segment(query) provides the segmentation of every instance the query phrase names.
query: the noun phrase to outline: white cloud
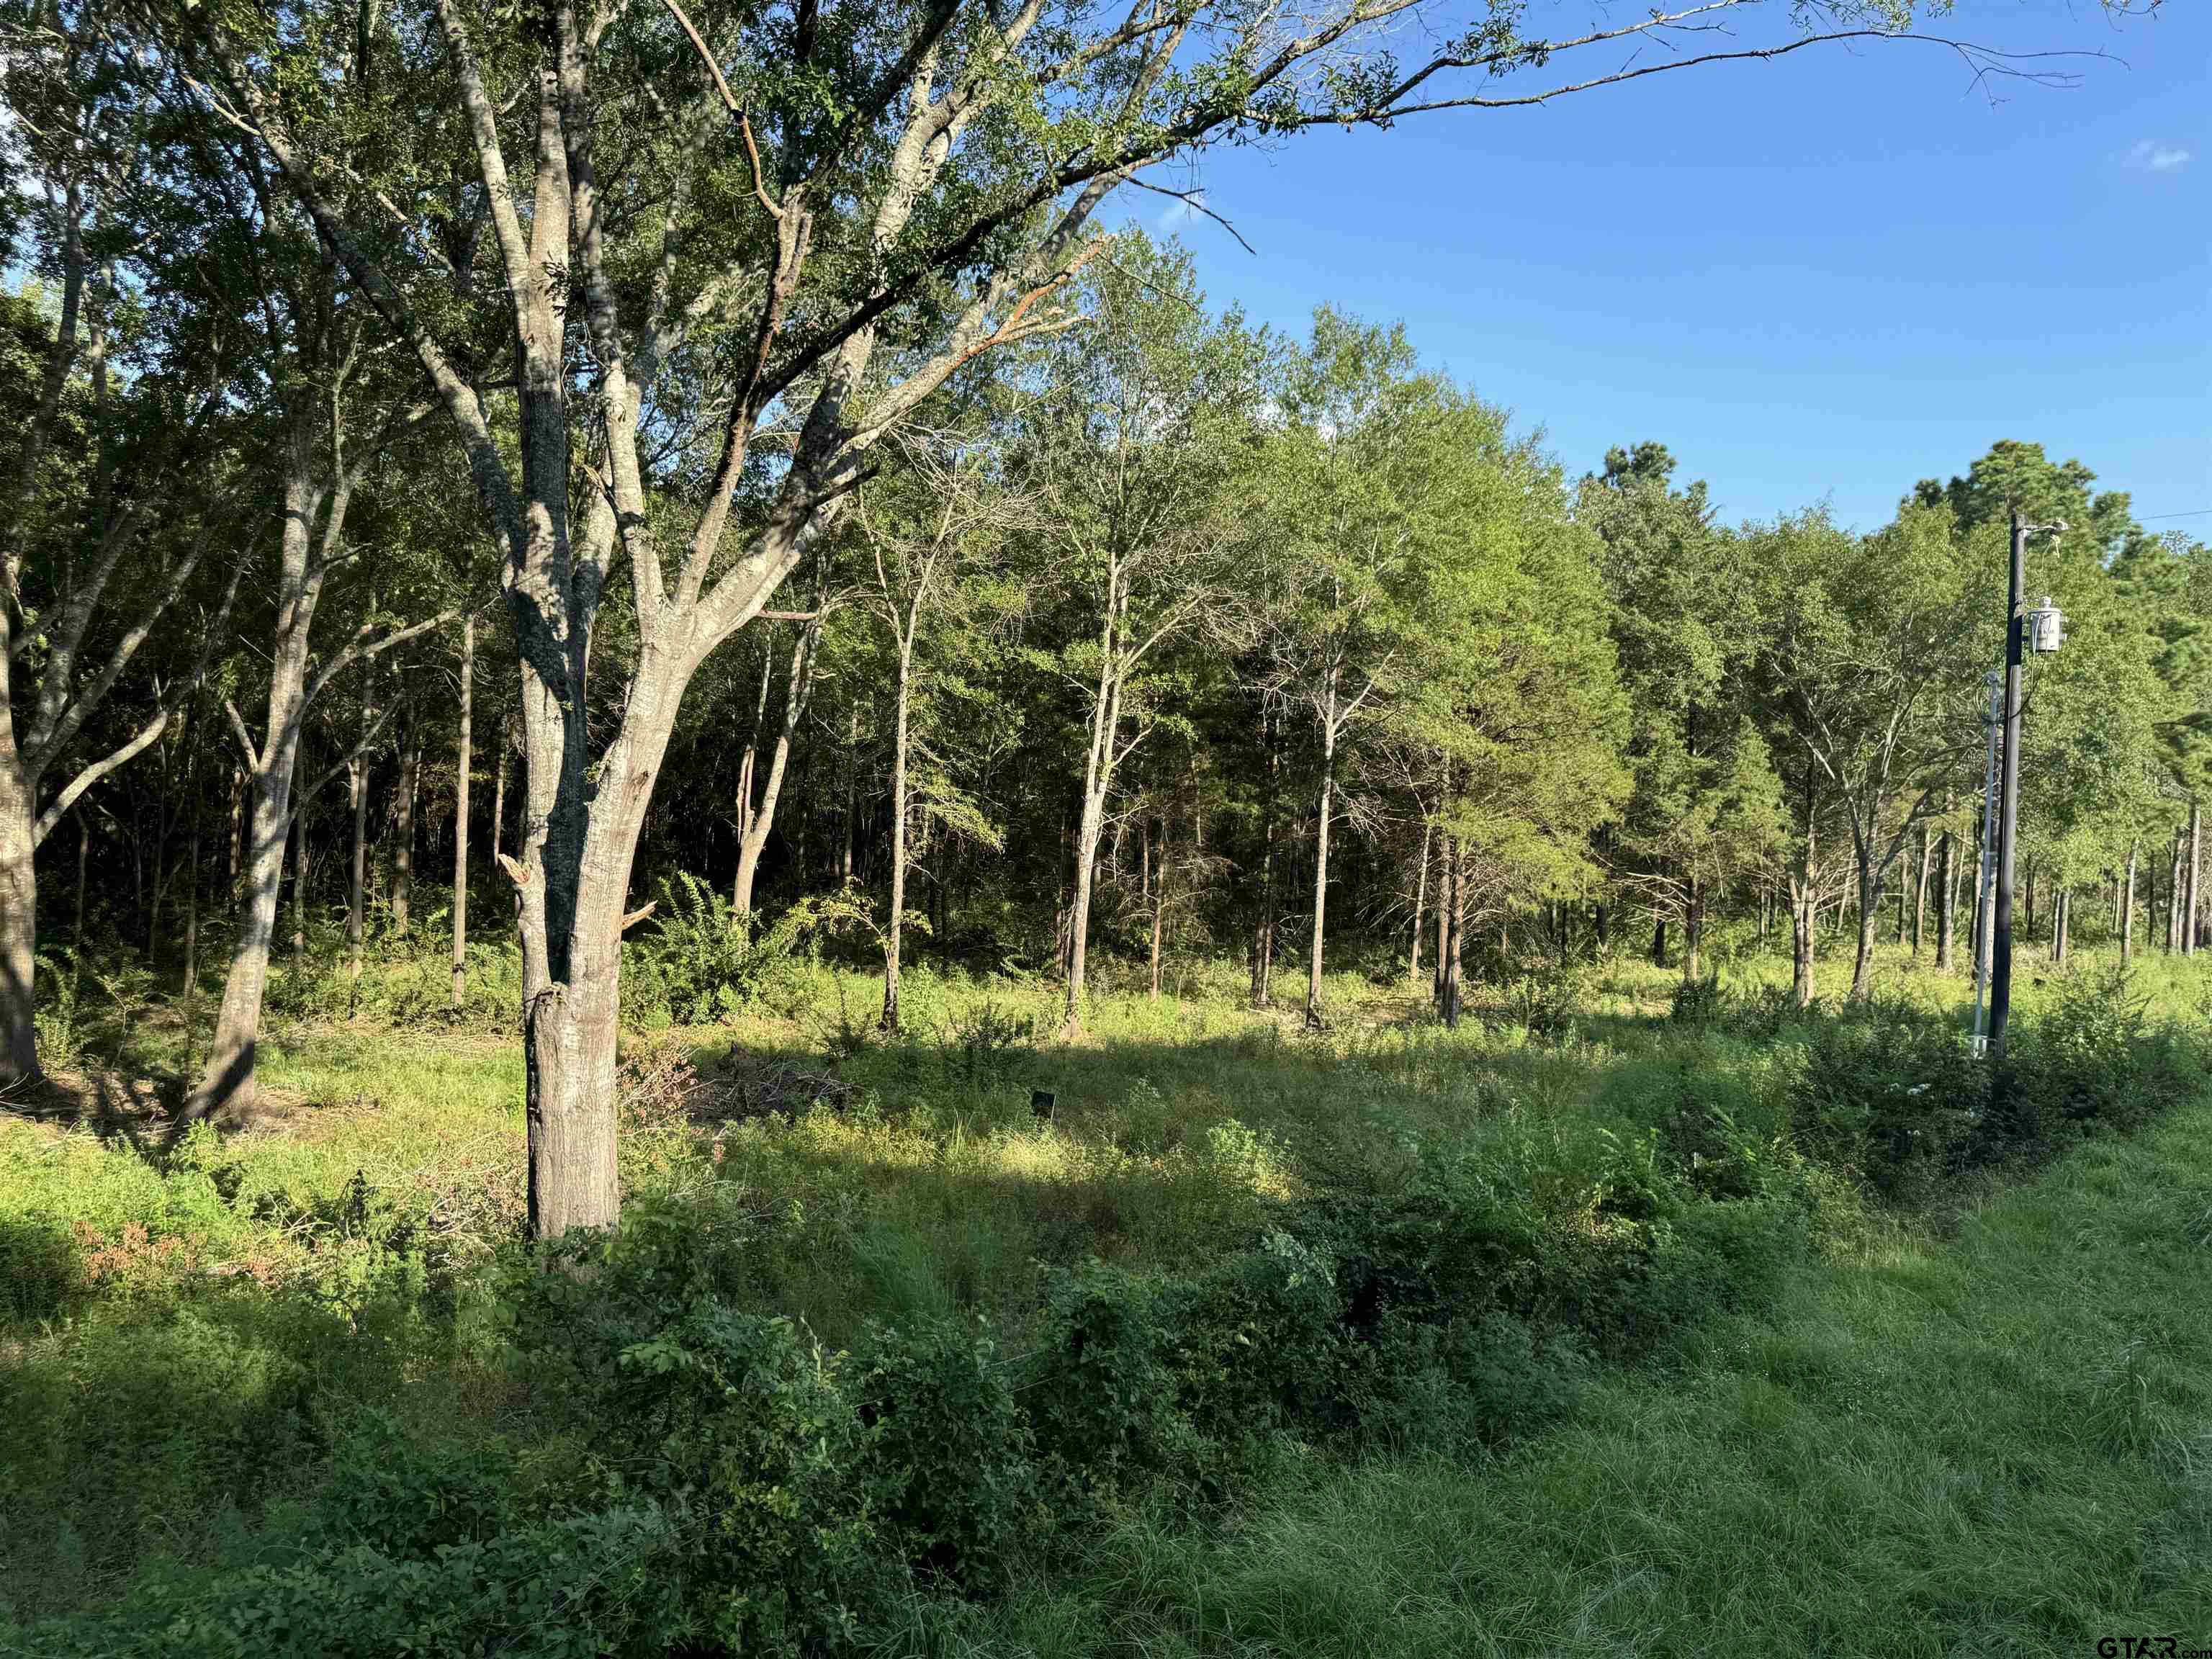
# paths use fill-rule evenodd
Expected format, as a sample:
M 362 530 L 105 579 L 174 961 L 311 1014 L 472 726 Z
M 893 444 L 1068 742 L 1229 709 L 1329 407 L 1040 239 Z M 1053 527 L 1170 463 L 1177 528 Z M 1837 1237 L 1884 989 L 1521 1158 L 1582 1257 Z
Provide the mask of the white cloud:
M 2127 161 L 2131 167 L 2151 172 L 2166 172 L 2179 168 L 2192 160 L 2192 153 L 2185 147 L 2160 140 L 2146 138 L 2137 142 L 2127 154 Z
M 1179 199 L 1170 204 L 1161 216 L 1158 223 L 1161 228 L 1167 229 L 1200 216 L 1206 202 L 1205 193 L 1200 191 L 1193 192 L 1188 199 Z

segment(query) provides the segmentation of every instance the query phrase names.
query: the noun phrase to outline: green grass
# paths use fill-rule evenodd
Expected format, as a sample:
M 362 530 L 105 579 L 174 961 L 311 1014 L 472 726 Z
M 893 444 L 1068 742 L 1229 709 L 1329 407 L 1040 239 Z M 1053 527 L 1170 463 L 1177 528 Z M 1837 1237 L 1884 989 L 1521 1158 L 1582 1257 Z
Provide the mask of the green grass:
M 1807 1164 L 1790 1104 L 1818 1018 L 1764 1036 L 1666 1022 L 1671 975 L 1625 962 L 1593 981 L 1571 1030 L 1543 1041 L 1497 1020 L 1440 1030 L 1397 986 L 1334 977 L 1328 1031 L 1243 1006 L 1232 963 L 1186 968 L 1160 1002 L 1109 988 L 1075 1043 L 1056 1042 L 1056 987 L 911 974 L 904 1040 L 867 1041 L 873 978 L 811 967 L 731 1026 L 631 1035 L 624 1188 L 719 1231 L 730 1297 L 842 1348 L 875 1324 L 987 1315 L 1010 1353 L 1035 1339 L 1044 1266 L 1188 1273 L 1342 1200 L 1401 1194 L 1438 1169 L 1597 1261 L 1619 1231 L 1617 1187 L 1646 1158 L 1711 1185 L 1694 1161 L 1717 1146 L 1804 1217 L 1819 1252 L 1774 1255 L 1762 1299 L 1709 1309 L 1639 1362 L 1570 1365 L 1565 1412 L 1496 1401 L 1479 1436 L 1451 1409 L 1419 1410 L 1355 1444 L 1313 1443 L 1218 1510 L 1167 1489 L 1130 1497 L 1030 1562 L 1006 1598 L 975 1606 L 921 1600 L 889 1647 L 958 1653 L 2084 1652 L 2105 1632 L 2153 1626 L 2212 1639 L 2212 1105 L 2200 1100 L 2135 1136 L 2102 1134 L 2043 1170 L 1954 1181 L 1910 1212 L 1873 1203 L 1849 1169 Z M 574 1449 L 546 1429 L 542 1384 L 514 1365 L 502 1288 L 522 1211 L 521 1056 L 512 1038 L 422 1013 L 437 975 L 400 959 L 374 974 L 352 1020 L 327 985 L 294 987 L 263 1061 L 276 1122 L 228 1136 L 198 1131 L 177 1152 L 0 1116 L 0 1623 L 106 1604 L 158 1562 L 222 1572 L 261 1559 L 290 1534 L 363 1408 L 390 1412 L 411 1436 L 503 1441 L 558 1466 Z M 781 1066 L 841 1079 L 840 1108 L 699 1124 L 650 1086 L 672 1047 L 734 1098 Z M 2201 1026 L 2204 981 L 2197 966 L 2151 958 L 2136 976 L 2162 1016 Z M 109 1048 L 140 1068 L 181 1067 L 181 1030 L 118 1021 Z M 1910 998 L 1951 1009 L 1971 987 L 1889 955 L 1882 973 Z M 2064 980 L 2031 963 L 2019 1012 L 2031 1030 Z M 1759 957 L 1725 969 L 1738 986 L 1786 979 L 1787 964 Z M 1850 964 L 1823 962 L 1820 989 L 1835 998 Z
M 1133 1516 L 1102 1539 L 1073 1573 L 1036 1579 L 999 1610 L 918 1626 L 914 1645 L 948 1653 L 1054 1656 L 1561 1654 L 2082 1655 L 2104 1635 L 2160 1632 L 2212 1648 L 2212 1101 L 2198 1101 L 2138 1139 L 2099 1142 L 1972 1205 L 1942 1237 L 1921 1225 L 1883 1223 L 1856 1246 L 1802 1267 L 1772 1311 L 1719 1317 L 1662 1363 L 1589 1381 L 1573 1421 L 1498 1456 L 1419 1447 L 1316 1473 L 1203 1528 Z

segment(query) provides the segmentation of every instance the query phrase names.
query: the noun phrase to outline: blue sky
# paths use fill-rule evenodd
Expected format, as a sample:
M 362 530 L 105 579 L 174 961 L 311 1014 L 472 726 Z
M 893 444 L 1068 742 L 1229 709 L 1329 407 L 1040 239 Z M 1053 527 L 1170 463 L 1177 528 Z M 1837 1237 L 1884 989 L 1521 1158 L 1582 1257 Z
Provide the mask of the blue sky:
M 1523 110 L 1453 112 L 1411 118 L 1389 133 L 1312 131 L 1273 149 L 1218 151 L 1166 183 L 1196 183 L 1258 251 L 1158 197 L 1131 196 L 1126 211 L 1188 242 L 1212 301 L 1241 303 L 1254 319 L 1298 330 L 1319 302 L 1405 325 L 1424 356 L 1536 428 L 1574 473 L 1596 465 L 1608 444 L 1656 437 L 1675 453 L 1681 477 L 1705 477 L 1724 518 L 1758 517 L 1828 499 L 1842 521 L 1871 529 L 1919 477 L 1958 472 L 1998 437 L 2043 442 L 2057 457 L 2078 456 L 2145 515 L 2212 507 L 2212 5 L 2170 0 L 2158 15 L 2112 25 L 2092 0 L 1964 0 L 1941 32 L 2011 48 L 2102 51 L 2070 90 L 2002 83 L 1995 106 L 1954 55 L 1923 44 L 1814 48 L 1777 62 L 1705 66 Z M 1557 25 L 1627 21 L 1635 9 L 1571 0 L 1530 9 Z M 2160 524 L 2212 538 L 2212 514 Z

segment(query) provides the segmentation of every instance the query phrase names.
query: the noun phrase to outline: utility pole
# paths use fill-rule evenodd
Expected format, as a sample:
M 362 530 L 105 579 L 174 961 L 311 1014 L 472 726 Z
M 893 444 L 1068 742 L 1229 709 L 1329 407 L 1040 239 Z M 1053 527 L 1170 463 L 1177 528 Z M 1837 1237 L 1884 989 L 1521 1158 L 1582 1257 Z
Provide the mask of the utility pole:
M 2010 552 L 2002 694 L 2002 732 L 1990 996 L 1990 1045 L 1995 1071 L 2002 1076 L 2005 1064 L 2012 974 L 2012 928 L 2018 795 L 2022 649 L 2021 611 L 2027 526 L 2016 506 L 2010 513 Z
M 2024 651 L 2055 652 L 2064 640 L 2063 617 L 2048 599 L 2033 614 L 2024 610 L 2026 543 L 2030 533 L 2063 533 L 2067 526 L 2063 520 L 2049 525 L 2028 525 L 2016 506 L 2010 512 L 2010 555 L 2003 687 L 2003 732 L 1998 824 L 1997 865 L 1994 914 L 1989 1047 L 1994 1071 L 2001 1080 L 2004 1072 L 2012 977 L 2012 926 L 2018 802 Z

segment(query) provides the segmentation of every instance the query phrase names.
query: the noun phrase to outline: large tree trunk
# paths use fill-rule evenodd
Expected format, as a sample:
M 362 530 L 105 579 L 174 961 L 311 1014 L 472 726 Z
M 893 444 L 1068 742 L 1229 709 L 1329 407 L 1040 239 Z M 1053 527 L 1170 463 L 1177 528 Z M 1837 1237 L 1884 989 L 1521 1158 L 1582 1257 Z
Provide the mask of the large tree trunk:
M 19 1084 L 40 1076 L 35 1025 L 36 890 L 33 800 L 14 744 L 12 714 L 0 702 L 0 1088 Z M 5 667 L 0 667 L 0 686 L 4 686 Z
M 455 793 L 455 824 L 452 908 L 453 925 L 451 1004 L 456 1012 L 462 1007 L 465 991 L 471 774 L 472 764 L 472 698 L 475 642 L 474 616 L 464 617 Z
M 901 640 L 894 715 L 892 781 L 892 823 L 889 909 L 884 943 L 884 984 L 881 1024 L 886 1033 L 896 1033 L 900 1028 L 899 1000 L 902 936 L 908 854 L 908 757 L 912 641 L 910 634 Z
M 772 830 L 791 751 L 810 698 L 821 626 L 818 616 L 803 625 L 794 646 L 790 664 L 784 715 L 759 800 L 749 811 L 733 888 L 733 912 L 750 917 L 758 865 Z
M 1333 808 L 1334 770 L 1337 731 L 1337 670 L 1333 665 L 1327 676 L 1322 729 L 1322 767 L 1316 836 L 1315 878 L 1309 985 L 1304 1021 L 1309 1028 L 1318 1029 L 1322 1024 L 1322 983 L 1330 822 Z

